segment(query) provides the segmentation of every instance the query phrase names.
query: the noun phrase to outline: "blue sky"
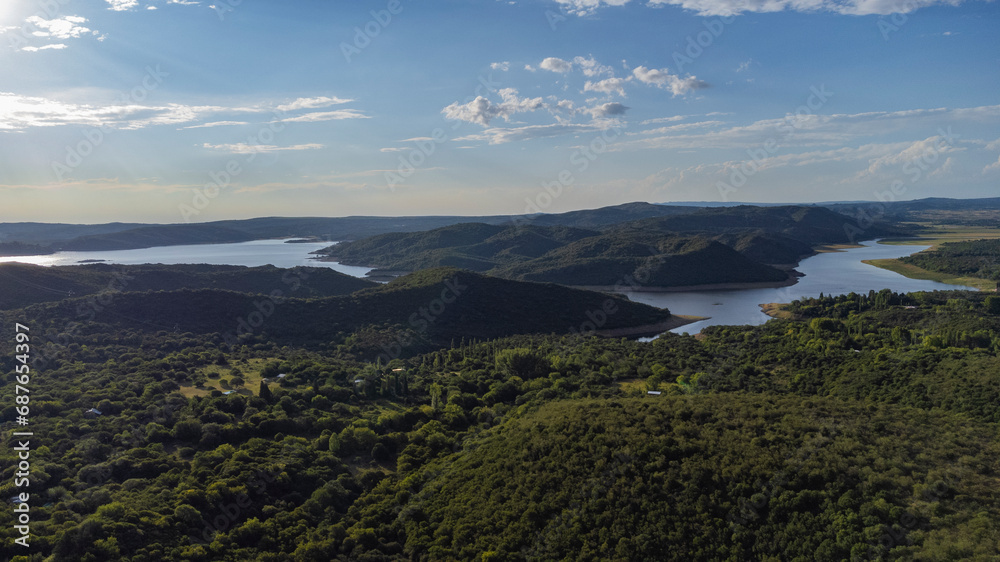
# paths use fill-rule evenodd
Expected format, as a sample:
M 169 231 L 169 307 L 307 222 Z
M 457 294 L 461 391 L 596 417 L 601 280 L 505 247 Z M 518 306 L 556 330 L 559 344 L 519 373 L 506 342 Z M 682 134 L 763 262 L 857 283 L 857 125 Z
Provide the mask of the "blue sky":
M 0 20 L 0 221 L 92 222 L 192 222 L 261 216 L 327 216 L 555 212 L 635 201 L 727 201 L 794 202 L 1000 196 L 1000 5 L 978 0 L 482 0 L 335 2 L 241 0 L 3 0 Z

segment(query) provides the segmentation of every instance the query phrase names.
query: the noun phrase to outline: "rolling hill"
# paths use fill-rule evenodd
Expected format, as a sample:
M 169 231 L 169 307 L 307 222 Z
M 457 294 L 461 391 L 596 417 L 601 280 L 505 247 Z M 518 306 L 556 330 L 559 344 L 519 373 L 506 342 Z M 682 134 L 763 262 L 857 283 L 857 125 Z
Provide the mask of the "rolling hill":
M 58 327 L 58 318 L 73 318 L 82 307 L 91 321 L 143 332 L 167 331 L 214 335 L 234 344 L 241 334 L 255 334 L 272 341 L 297 345 L 330 343 L 345 334 L 371 329 L 383 330 L 382 340 L 411 341 L 414 347 L 448 345 L 452 340 L 464 338 L 484 339 L 524 333 L 562 333 L 629 328 L 661 324 L 671 319 L 670 311 L 630 301 L 624 297 L 554 285 L 511 281 L 451 268 L 438 268 L 421 271 L 377 287 L 358 279 L 370 287 L 345 296 L 302 298 L 279 280 L 277 287 L 283 290 L 279 298 L 230 290 L 205 288 L 152 292 L 124 292 L 111 295 L 96 308 L 88 308 L 87 298 L 72 298 L 30 307 L 25 314 Z M 648 333 L 663 331 L 650 328 Z
M 349 276 L 325 267 L 303 267 L 283 269 L 272 266 L 252 267 L 204 265 L 150 265 L 114 266 L 105 264 L 47 267 L 16 263 L 0 264 L 0 309 L 15 309 L 39 303 L 55 301 L 67 298 L 101 294 L 102 300 L 108 297 L 102 293 L 162 291 L 185 289 L 221 289 L 256 294 L 269 294 L 276 289 L 302 298 L 344 295 L 375 285 L 369 281 Z

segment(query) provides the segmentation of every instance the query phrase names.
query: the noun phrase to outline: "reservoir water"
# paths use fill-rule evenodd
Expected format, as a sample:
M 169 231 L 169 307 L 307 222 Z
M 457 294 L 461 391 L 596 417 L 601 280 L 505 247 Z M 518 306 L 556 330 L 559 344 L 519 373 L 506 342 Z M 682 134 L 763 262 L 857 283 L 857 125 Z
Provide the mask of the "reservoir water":
M 874 241 L 865 241 L 862 248 L 851 248 L 844 251 L 821 253 L 802 260 L 796 270 L 804 274 L 796 284 L 787 287 L 731 290 L 690 291 L 667 293 L 628 292 L 627 296 L 634 301 L 667 308 L 674 314 L 704 316 L 711 318 L 672 330 L 677 333 L 687 332 L 693 334 L 710 325 L 727 325 L 762 324 L 770 318 L 762 312 L 759 305 L 772 302 L 785 303 L 805 297 L 817 297 L 822 293 L 826 295 L 840 295 L 852 292 L 860 293 L 887 288 L 896 292 L 931 291 L 937 290 L 976 289 L 926 280 L 911 279 L 890 271 L 866 264 L 861 260 L 899 258 L 925 249 L 929 246 L 879 244 Z
M 77 265 L 84 261 L 127 265 L 146 264 L 196 264 L 235 265 L 253 267 L 270 264 L 282 268 L 301 266 L 328 267 L 340 272 L 357 277 L 364 277 L 372 268 L 348 266 L 333 262 L 323 262 L 312 259 L 310 252 L 331 246 L 336 242 L 304 242 L 288 243 L 282 240 L 258 240 L 241 243 L 171 246 L 129 250 L 107 251 L 80 251 L 60 252 L 50 255 L 13 257 L 0 257 L 0 262 L 20 262 L 46 266 L 63 265 Z
M 803 260 L 796 269 L 804 274 L 795 285 L 777 288 L 693 291 L 658 293 L 630 292 L 626 293 L 631 300 L 669 309 L 676 314 L 710 317 L 709 319 L 677 328 L 675 332 L 696 333 L 706 326 L 722 324 L 726 325 L 761 324 L 770 319 L 759 308 L 760 303 L 787 302 L 804 297 L 815 297 L 821 294 L 836 295 L 887 288 L 897 292 L 973 289 L 931 281 L 910 279 L 898 274 L 866 264 L 861 260 L 897 258 L 928 248 L 914 245 L 883 245 L 869 240 L 860 247 L 838 252 L 821 253 Z M 87 260 L 126 265 L 149 263 L 172 264 L 197 263 L 251 266 L 272 265 L 284 268 L 299 266 L 327 267 L 357 277 L 363 277 L 371 269 L 313 260 L 310 252 L 329 246 L 334 242 L 287 243 L 282 240 L 259 240 L 242 243 L 159 247 L 134 250 L 83 252 L 62 252 L 52 255 L 17 257 L 0 257 L 0 262 L 16 261 L 41 265 L 75 265 Z

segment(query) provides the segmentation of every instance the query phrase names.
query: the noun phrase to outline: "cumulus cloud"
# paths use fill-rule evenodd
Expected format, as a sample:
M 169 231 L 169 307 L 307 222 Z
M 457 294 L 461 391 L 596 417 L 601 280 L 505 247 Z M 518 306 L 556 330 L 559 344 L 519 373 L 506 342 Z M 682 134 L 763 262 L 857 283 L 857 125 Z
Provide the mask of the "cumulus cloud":
M 709 86 L 706 82 L 699 80 L 694 76 L 689 76 L 682 78 L 678 76 L 670 74 L 668 70 L 664 69 L 648 69 L 644 66 L 640 66 L 633 69 L 633 76 L 643 83 L 653 85 L 671 91 L 674 96 L 680 95 L 684 95 L 694 90 L 706 88 Z
M 572 63 L 568 61 L 555 57 L 547 57 L 540 63 L 539 68 L 550 71 L 560 73 L 567 73 L 572 70 Z
M 130 10 L 134 8 L 138 5 L 138 0 L 105 0 L 109 5 L 109 9 L 113 11 L 123 11 Z
M 504 61 L 502 62 L 495 62 L 490 64 L 490 68 L 494 70 L 509 71 L 511 63 L 508 61 Z
M 585 58 L 581 56 L 578 56 L 573 59 L 573 64 L 574 64 L 581 68 L 585 76 L 592 77 L 603 75 L 611 76 L 614 74 L 613 69 L 609 66 L 598 63 L 592 56 L 589 58 Z
M 65 16 L 58 18 L 47 20 L 39 16 L 32 16 L 24 20 L 36 29 L 31 34 L 36 37 L 41 37 L 59 39 L 79 38 L 85 34 L 94 33 L 90 29 L 79 24 L 87 23 L 87 19 L 79 16 Z
M 609 102 L 586 110 L 594 119 L 598 119 L 608 117 L 616 117 L 624 115 L 629 108 L 620 103 L 614 102 Z
M 587 81 L 584 86 L 584 92 L 591 91 L 608 94 L 617 94 L 622 97 L 626 96 L 624 88 L 629 79 L 613 77 L 598 81 L 598 82 Z
M 497 93 L 501 96 L 501 103 L 495 103 L 485 97 L 481 96 L 465 104 L 453 103 L 441 110 L 447 119 L 464 121 L 488 127 L 493 119 L 498 117 L 509 120 L 511 116 L 517 113 L 533 111 L 547 107 L 541 98 L 519 98 L 517 89 L 511 88 L 504 88 Z

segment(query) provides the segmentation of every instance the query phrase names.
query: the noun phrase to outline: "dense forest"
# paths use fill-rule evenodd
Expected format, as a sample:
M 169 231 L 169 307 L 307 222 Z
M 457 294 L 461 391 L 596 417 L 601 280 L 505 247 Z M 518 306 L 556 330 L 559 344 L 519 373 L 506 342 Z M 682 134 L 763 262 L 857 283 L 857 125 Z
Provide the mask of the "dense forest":
M 570 328 L 600 313 L 609 296 L 561 287 L 520 283 L 449 270 L 431 270 L 349 295 L 286 300 L 256 329 L 228 339 L 218 313 L 251 310 L 262 294 L 207 289 L 151 292 L 106 291 L 86 323 L 69 331 L 84 297 L 0 311 L 5 354 L 0 355 L 0 417 L 8 433 L 16 430 L 18 384 L 30 388 L 31 486 L 16 487 L 17 455 L 9 436 L 0 481 L 0 497 L 30 492 L 30 549 L 14 544 L 20 532 L 5 525 L 3 555 L 19 560 L 146 561 L 508 560 L 551 559 L 596 560 L 990 560 L 1000 549 L 1000 494 L 997 490 L 1000 410 L 1000 296 L 964 292 L 900 294 L 885 291 L 801 300 L 787 307 L 791 317 L 756 326 L 711 327 L 697 337 L 667 333 L 650 342 L 598 337 Z M 433 337 L 377 354 L 407 322 L 409 312 L 434 300 L 456 275 L 458 286 L 481 282 L 482 291 L 425 328 Z M 31 359 L 15 353 L 17 323 L 25 326 Z M 639 306 L 606 319 L 666 313 Z M 14 522 L 16 503 L 4 502 L 4 517 Z M 529 284 L 537 300 L 520 300 Z
M 853 218 L 819 207 L 791 206 L 760 207 L 739 206 L 678 211 L 674 208 L 672 213 L 588 228 L 572 226 L 542 226 L 529 221 L 508 226 L 482 223 L 464 223 L 416 233 L 390 233 L 337 244 L 323 251 L 328 258 L 345 264 L 371 266 L 390 274 L 443 266 L 459 267 L 509 279 L 558 283 L 567 285 L 608 287 L 644 268 L 647 272 L 642 288 L 673 287 L 730 283 L 791 282 L 787 269 L 822 245 L 853 243 L 863 234 L 868 237 L 896 230 L 869 225 L 866 233 Z M 593 216 L 585 224 L 597 222 Z
M 1000 282 L 1000 262 L 998 258 L 1000 254 L 1000 239 L 982 239 L 969 241 L 944 243 L 934 249 L 921 252 L 901 258 L 899 261 L 927 270 L 959 276 L 965 276 L 991 280 Z

